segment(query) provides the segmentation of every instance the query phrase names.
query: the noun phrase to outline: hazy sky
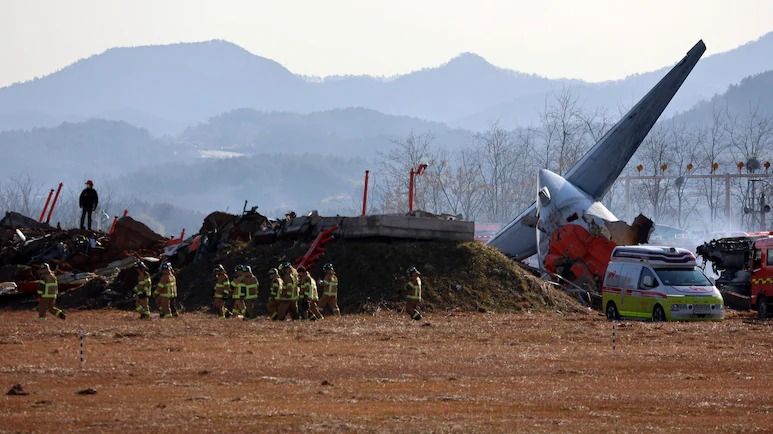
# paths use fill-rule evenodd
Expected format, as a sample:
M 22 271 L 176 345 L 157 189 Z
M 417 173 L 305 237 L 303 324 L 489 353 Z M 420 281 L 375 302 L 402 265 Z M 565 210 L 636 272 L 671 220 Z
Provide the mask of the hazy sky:
M 773 30 L 773 0 L 650 0 L 646 1 L 616 0 L 516 1 L 384 0 L 234 1 L 152 0 L 0 0 L 0 86 L 46 74 L 111 47 L 222 39 L 233 42 L 254 53 L 278 61 L 294 72 L 309 75 L 354 74 L 391 75 L 439 64 L 464 51 L 476 52 L 497 66 L 554 77 L 570 77 L 596 81 L 619 78 L 632 73 L 652 70 L 676 61 L 701 37 L 706 41 L 709 54 L 729 50 Z

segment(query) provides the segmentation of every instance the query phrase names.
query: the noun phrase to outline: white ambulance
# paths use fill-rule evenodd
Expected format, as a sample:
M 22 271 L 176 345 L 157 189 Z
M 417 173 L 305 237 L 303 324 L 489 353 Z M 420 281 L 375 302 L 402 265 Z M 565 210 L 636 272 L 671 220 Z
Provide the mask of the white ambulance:
M 613 250 L 602 288 L 602 305 L 607 318 L 614 321 L 623 318 L 638 318 L 656 321 L 677 320 L 722 320 L 724 316 L 724 304 L 721 294 L 711 281 L 697 266 L 695 256 L 688 250 L 671 247 L 647 246 L 618 246 Z

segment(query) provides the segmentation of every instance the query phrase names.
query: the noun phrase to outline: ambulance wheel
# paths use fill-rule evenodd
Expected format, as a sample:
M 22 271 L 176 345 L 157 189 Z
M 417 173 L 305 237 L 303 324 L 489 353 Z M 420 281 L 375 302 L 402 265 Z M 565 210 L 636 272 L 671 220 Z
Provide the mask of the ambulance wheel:
M 760 298 L 758 301 L 758 318 L 761 319 L 765 319 L 769 317 L 769 308 L 768 301 L 764 298 Z
M 654 308 L 653 310 L 652 319 L 653 322 L 661 322 L 666 320 L 666 318 L 665 313 L 661 305 L 657 304 Z
M 612 321 L 616 321 L 620 319 L 619 313 L 614 302 L 608 302 L 606 308 L 606 316 L 607 320 Z

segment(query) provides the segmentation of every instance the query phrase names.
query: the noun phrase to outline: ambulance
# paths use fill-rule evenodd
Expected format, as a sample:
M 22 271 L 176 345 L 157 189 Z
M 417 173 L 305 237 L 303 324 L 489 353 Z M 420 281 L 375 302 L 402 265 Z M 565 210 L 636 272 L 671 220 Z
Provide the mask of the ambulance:
M 681 248 L 652 246 L 617 246 L 613 251 L 606 271 L 602 289 L 602 305 L 608 320 L 617 320 L 624 318 L 650 319 L 654 321 L 681 320 L 722 320 L 724 316 L 724 304 L 722 296 L 709 278 L 697 266 L 695 257 L 692 252 Z

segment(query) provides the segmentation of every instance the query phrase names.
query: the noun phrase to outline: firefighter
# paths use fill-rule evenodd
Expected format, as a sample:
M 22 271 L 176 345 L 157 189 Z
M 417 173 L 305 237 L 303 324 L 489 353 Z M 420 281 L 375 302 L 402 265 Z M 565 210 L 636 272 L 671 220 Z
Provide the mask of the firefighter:
M 317 320 L 323 319 L 323 317 L 319 311 L 317 304 L 319 299 L 316 281 L 313 278 L 305 267 L 302 266 L 298 268 L 300 283 L 300 291 L 307 307 L 306 311 L 304 313 L 304 319 Z
M 171 309 L 171 304 L 176 295 L 176 279 L 173 273 L 171 264 L 167 263 L 163 263 L 161 266 L 161 276 L 156 288 L 157 288 L 155 294 L 159 308 L 161 318 L 168 318 L 173 316 Z
M 292 319 L 296 320 L 301 318 L 299 306 L 299 296 L 300 292 L 299 287 L 299 274 L 296 268 L 289 262 L 284 262 L 284 268 L 289 270 L 290 276 L 292 283 L 292 298 L 291 303 L 292 305 L 290 311 L 292 314 Z
M 243 320 L 253 319 L 257 318 L 257 303 L 259 287 L 259 283 L 250 266 L 244 266 L 244 269 L 241 281 L 244 292 L 244 296 L 246 308 L 246 312 Z
M 67 317 L 63 311 L 55 307 L 58 290 L 58 281 L 47 263 L 43 263 L 40 267 L 39 273 L 40 279 L 36 282 L 40 285 L 37 292 L 38 298 L 38 309 L 39 319 L 45 320 L 48 312 L 60 319 L 64 320 Z
M 173 270 L 170 263 L 170 274 L 172 278 L 172 297 L 170 301 L 170 312 L 173 317 L 179 317 L 178 304 L 178 292 L 176 282 L 176 278 L 173 273 Z
M 213 300 L 213 304 L 218 313 L 220 319 L 225 319 L 230 313 L 226 308 L 225 303 L 225 299 L 229 297 L 230 293 L 230 282 L 229 277 L 225 269 L 222 265 L 218 264 L 214 269 L 215 277 L 215 282 Z
M 277 313 L 277 308 L 279 303 L 278 298 L 280 297 L 283 285 L 283 281 L 279 275 L 279 271 L 275 268 L 271 268 L 268 273 L 271 283 L 270 287 L 269 292 L 267 307 L 268 314 L 270 318 L 273 318 L 274 314 Z
M 298 318 L 297 302 L 298 298 L 298 287 L 293 278 L 293 268 L 283 263 L 282 270 L 282 289 L 278 298 L 277 312 L 272 317 L 272 319 L 281 321 L 285 319 L 289 312 L 293 320 Z
M 406 297 L 406 312 L 410 315 L 413 320 L 421 320 L 422 316 L 419 307 L 421 300 L 422 284 L 419 271 L 414 265 L 407 270 L 408 280 L 405 287 Z
M 234 270 L 235 272 L 235 278 L 230 282 L 231 286 L 231 298 L 233 302 L 231 311 L 233 315 L 238 318 L 244 318 L 245 308 L 242 278 L 244 267 L 243 265 L 237 265 Z
M 140 315 L 140 319 L 149 319 L 150 317 L 149 299 L 151 295 L 152 285 L 151 278 L 146 265 L 141 260 L 136 268 L 137 268 L 137 283 L 133 290 L 136 302 L 136 310 Z
M 323 271 L 325 272 L 325 276 L 320 280 L 319 285 L 322 291 L 322 296 L 320 300 L 318 309 L 320 312 L 324 312 L 325 308 L 329 307 L 332 313 L 337 316 L 340 316 L 340 311 L 337 302 L 338 280 L 332 264 L 328 263 L 323 266 Z

